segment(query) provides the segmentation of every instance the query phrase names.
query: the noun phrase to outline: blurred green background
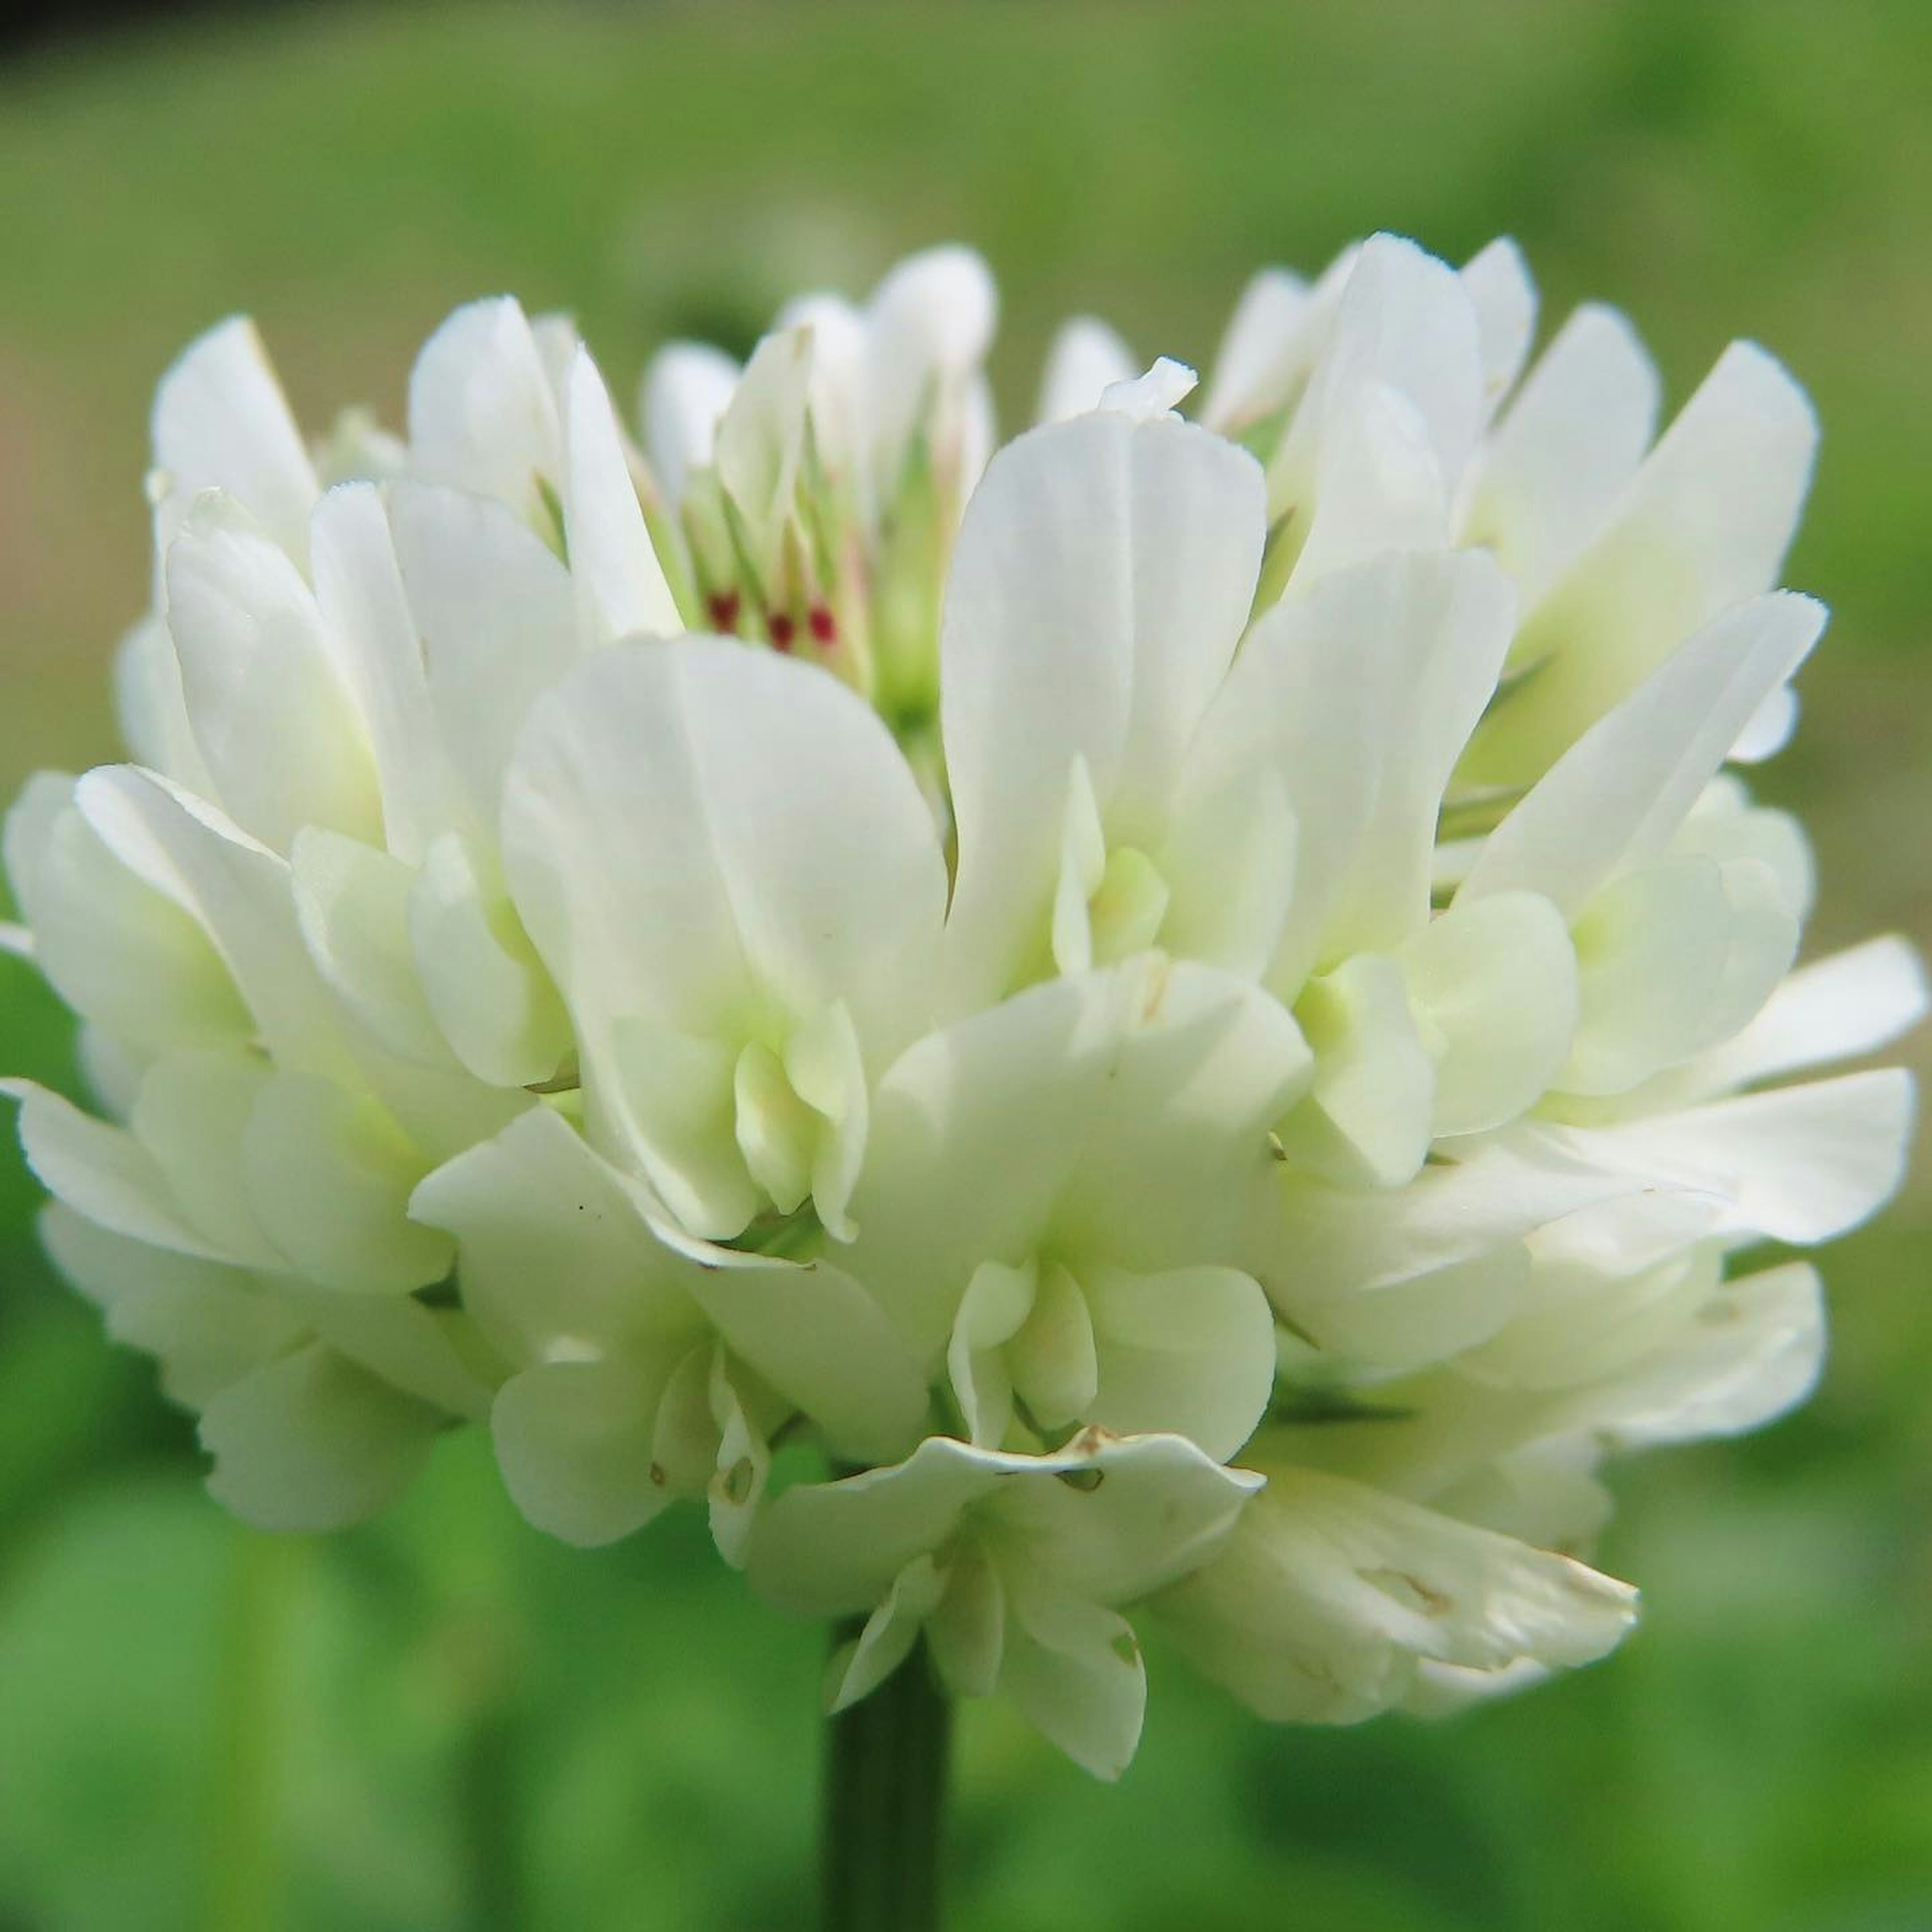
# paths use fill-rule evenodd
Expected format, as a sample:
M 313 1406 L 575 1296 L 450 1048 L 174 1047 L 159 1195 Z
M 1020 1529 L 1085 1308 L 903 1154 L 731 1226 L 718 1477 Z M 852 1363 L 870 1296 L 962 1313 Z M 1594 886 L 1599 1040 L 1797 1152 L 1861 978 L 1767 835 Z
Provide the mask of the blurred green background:
M 1006 303 L 996 374 L 1017 420 L 1054 318 L 1094 308 L 1146 350 L 1204 358 L 1241 280 L 1264 260 L 1317 266 L 1352 236 L 1389 226 L 1458 260 L 1500 230 L 1526 244 L 1552 318 L 1588 293 L 1634 313 L 1679 399 L 1732 335 L 1759 336 L 1811 387 L 1827 432 L 1810 518 L 1788 575 L 1835 605 L 1835 630 L 1804 682 L 1805 728 L 1765 787 L 1809 816 L 1826 880 L 1815 948 L 1887 926 L 1932 940 L 1927 861 L 1932 541 L 1932 10 L 1922 4 L 1166 5 L 479 7 L 291 10 L 74 45 L 0 70 L 0 779 L 112 756 L 106 665 L 146 595 L 145 411 L 154 379 L 192 333 L 239 307 L 259 316 L 305 421 L 366 397 L 395 419 L 412 347 L 458 301 L 501 289 L 577 313 L 620 391 L 667 332 L 744 344 L 785 291 L 828 283 L 861 292 L 899 251 L 956 236 L 988 254 Z M 31 1234 L 34 1188 L 10 1151 L 0 1169 L 0 1929 L 788 1928 L 808 1922 L 820 1636 L 751 1605 L 685 1520 L 595 1556 L 547 1544 L 513 1517 L 477 1441 L 452 1441 L 404 1508 L 362 1533 L 318 1544 L 248 1537 L 200 1493 L 191 1430 L 49 1274 Z M 1614 1660 L 1526 1700 L 1436 1728 L 1391 1720 L 1342 1734 L 1264 1728 L 1158 1656 L 1146 1742 L 1120 1788 L 1096 1786 L 998 1712 L 965 1721 L 953 1892 L 962 1928 L 1318 1927 L 1341 1931 L 1904 1932 L 1932 1925 L 1931 1193 L 1924 1162 L 1900 1205 L 1829 1256 L 1837 1348 L 1816 1404 L 1768 1436 L 1628 1466 L 1606 1563 L 1646 1588 L 1647 1622 Z M 66 1022 L 25 970 L 4 963 L 4 1065 L 71 1084 Z

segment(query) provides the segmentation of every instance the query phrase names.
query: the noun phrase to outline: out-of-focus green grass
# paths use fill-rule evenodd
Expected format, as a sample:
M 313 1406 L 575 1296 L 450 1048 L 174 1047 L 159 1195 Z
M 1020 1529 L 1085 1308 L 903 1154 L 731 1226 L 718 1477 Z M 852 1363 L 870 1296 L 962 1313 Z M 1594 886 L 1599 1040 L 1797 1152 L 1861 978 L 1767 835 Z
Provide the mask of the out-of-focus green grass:
M 1008 305 L 998 372 L 1017 416 L 1054 317 L 1097 308 L 1147 350 L 1204 356 L 1240 279 L 1263 260 L 1316 265 L 1354 233 L 1394 226 L 1455 256 L 1507 230 L 1528 245 L 1552 314 L 1593 293 L 1634 312 L 1679 398 L 1730 335 L 1754 333 L 1792 364 L 1820 402 L 1826 454 L 1790 578 L 1838 606 L 1838 629 L 1804 681 L 1807 730 L 1767 784 L 1810 817 L 1825 874 L 1819 941 L 1900 925 L 1924 941 L 1932 497 L 1932 14 L 1918 5 L 1380 4 L 1349 8 L 807 5 L 338 10 L 98 47 L 0 74 L 1 778 L 112 755 L 106 654 L 145 597 L 144 412 L 154 377 L 191 333 L 237 307 L 258 314 L 309 420 L 365 396 L 395 414 L 412 347 L 457 301 L 499 288 L 578 311 L 617 386 L 667 332 L 746 339 L 784 290 L 815 282 L 862 288 L 901 249 L 959 236 L 988 252 Z M 37 1258 L 28 1178 L 0 1166 L 0 1928 L 781 1927 L 805 1920 L 819 1638 L 748 1603 L 684 1522 L 596 1556 L 547 1544 L 511 1515 L 477 1441 L 454 1442 L 391 1519 L 329 1543 L 274 1543 L 239 1532 L 194 1488 L 192 1434 Z M 1393 1723 L 1340 1735 L 1266 1730 L 1158 1658 L 1147 1742 L 1124 1786 L 1095 1787 L 997 1712 L 967 1721 L 955 1891 L 962 1928 L 1327 1926 L 1341 1932 L 1903 1932 L 1932 1924 L 1932 1322 L 1928 1189 L 1918 1183 L 1886 1222 L 1833 1253 L 1838 1355 L 1813 1408 L 1769 1437 L 1632 1467 L 1606 1560 L 1648 1589 L 1646 1628 L 1612 1663 L 1520 1702 L 1436 1729 Z M 4 1066 L 70 1081 L 64 1022 L 24 970 L 5 968 Z

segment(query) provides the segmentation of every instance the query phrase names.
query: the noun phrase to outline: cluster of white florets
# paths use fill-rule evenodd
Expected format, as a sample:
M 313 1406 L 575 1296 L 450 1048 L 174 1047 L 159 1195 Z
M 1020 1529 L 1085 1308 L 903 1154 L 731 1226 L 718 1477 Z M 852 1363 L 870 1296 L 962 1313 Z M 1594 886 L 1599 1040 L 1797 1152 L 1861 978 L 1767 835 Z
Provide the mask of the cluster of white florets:
M 32 782 L 7 828 L 22 947 L 80 1016 L 94 1110 L 26 1088 L 21 1124 L 57 1262 L 199 1414 L 217 1495 L 260 1525 L 327 1528 L 382 1507 L 453 1424 L 489 1427 L 509 1493 L 536 1525 L 585 1544 L 626 1536 L 680 1499 L 706 1508 L 720 1553 L 782 1606 L 860 1620 L 831 1695 L 859 1698 L 922 1642 L 951 1692 L 1005 1694 L 1082 1764 L 1117 1774 L 1139 1733 L 1143 1618 L 1267 1716 L 1331 1720 L 1446 1701 L 1603 1653 L 1630 1620 L 1633 1593 L 1580 1562 L 1607 1508 L 1594 1472 L 1610 1450 L 1748 1428 L 1804 1394 L 1822 1346 L 1818 1282 L 1808 1264 L 1736 1264 L 1760 1242 L 1819 1243 L 1873 1211 L 1897 1182 L 1910 1106 L 1902 1073 L 1766 1084 L 1882 1045 L 1922 1010 L 1917 963 L 1892 939 L 1792 971 L 1811 886 L 1804 841 L 1730 768 L 1776 748 L 1822 611 L 1774 585 L 1811 466 L 1811 412 L 1769 356 L 1734 346 L 1659 440 L 1652 368 L 1620 317 L 1581 310 L 1528 370 L 1534 294 L 1506 244 L 1456 269 L 1378 236 L 1309 286 L 1270 271 L 1242 298 L 1194 424 L 1174 414 L 1194 379 L 1085 321 L 1062 334 L 1035 427 L 998 452 L 982 368 L 994 302 L 976 258 L 945 249 L 902 264 L 862 308 L 824 296 L 793 305 L 742 368 L 694 344 L 668 348 L 645 379 L 640 451 L 572 328 L 495 300 L 458 310 L 420 356 L 402 439 L 352 416 L 311 448 L 245 322 L 202 338 L 162 382 L 154 416 L 155 603 L 121 661 L 128 764 Z

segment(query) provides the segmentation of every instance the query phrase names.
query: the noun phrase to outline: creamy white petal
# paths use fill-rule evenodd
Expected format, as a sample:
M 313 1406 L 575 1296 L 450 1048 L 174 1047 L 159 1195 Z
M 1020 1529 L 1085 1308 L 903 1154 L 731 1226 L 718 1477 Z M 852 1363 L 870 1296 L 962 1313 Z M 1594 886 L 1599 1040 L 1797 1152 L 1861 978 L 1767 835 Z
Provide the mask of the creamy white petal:
M 515 912 L 492 855 L 476 842 L 451 832 L 432 842 L 409 891 L 405 916 L 414 970 L 440 1034 L 470 1073 L 492 1084 L 509 1088 L 537 1084 L 552 1078 L 571 1048 L 569 1016 Z
M 1432 1134 L 1451 1136 L 1492 1130 L 1524 1114 L 1550 1088 L 1571 1050 L 1578 1020 L 1577 958 L 1561 915 L 1550 902 L 1538 895 L 1513 892 L 1459 905 L 1431 920 L 1402 950 L 1400 960 L 1410 1004 L 1435 1064 Z
M 296 565 L 233 498 L 211 494 L 199 499 L 166 554 L 168 625 L 180 659 L 188 718 L 222 805 L 236 820 L 276 850 L 284 850 L 301 826 L 315 824 L 363 838 L 380 836 L 380 800 L 368 736 L 341 676 L 313 595 Z
M 92 829 L 128 869 L 193 916 L 220 952 L 266 1046 L 279 1064 L 333 1069 L 344 1058 L 328 995 L 312 968 L 298 930 L 286 863 L 207 805 L 155 775 L 127 766 L 109 766 L 89 772 L 76 786 L 76 803 Z
M 278 1358 L 234 1383 L 206 1406 L 199 1426 L 201 1442 L 214 1460 L 208 1486 L 215 1498 L 258 1529 L 320 1532 L 345 1527 L 375 1514 L 396 1498 L 421 1468 L 443 1422 L 436 1410 L 388 1386 L 319 1342 Z
M 659 1356 L 672 1342 L 687 1349 L 702 1336 L 703 1322 L 689 1288 L 698 1270 L 654 1238 L 632 1195 L 564 1118 L 542 1106 L 526 1109 L 496 1134 L 439 1167 L 420 1182 L 409 1203 L 411 1216 L 455 1238 L 465 1304 L 498 1348 L 514 1363 Z
M 873 1299 L 858 1282 L 826 1261 L 795 1264 L 752 1259 L 741 1265 L 696 1272 L 693 1295 L 736 1355 L 823 1427 L 836 1454 L 874 1462 L 906 1452 L 925 1424 L 928 1397 L 923 1374 Z
M 203 490 L 221 488 L 243 503 L 274 541 L 299 563 L 307 555 L 309 514 L 317 495 L 317 483 L 301 436 L 252 320 L 236 316 L 196 339 L 164 376 L 156 392 L 152 424 L 154 459 L 177 516 Z
M 1515 382 L 1527 358 L 1536 325 L 1538 295 L 1520 247 L 1511 238 L 1500 237 L 1487 244 L 1461 268 L 1459 278 L 1474 311 L 1484 388 L 1484 414 L 1485 419 Z
M 143 615 L 123 638 L 116 654 L 113 669 L 115 711 L 121 734 L 134 760 L 205 794 L 214 788 L 188 719 L 178 659 L 163 614 L 156 608 Z
M 313 826 L 298 834 L 290 854 L 291 882 L 302 934 L 316 968 L 350 1013 L 389 1052 L 431 1066 L 447 1065 L 450 1057 L 421 985 L 410 942 L 409 916 L 415 869 L 384 850 Z
M 562 482 L 562 438 L 554 393 L 530 322 L 518 302 L 506 296 L 473 302 L 455 310 L 424 346 L 411 373 L 408 404 L 409 436 L 413 472 L 429 483 L 447 484 L 494 499 L 523 520 L 537 524 L 552 514 L 544 492 L 559 492 Z
M 1305 514 L 1324 446 L 1333 431 L 1349 422 L 1362 392 L 1374 386 L 1392 390 L 1418 413 L 1425 443 L 1446 487 L 1452 489 L 1474 447 L 1484 408 L 1484 385 L 1475 305 L 1455 271 L 1403 238 L 1379 233 L 1364 244 L 1347 274 L 1325 346 L 1289 430 L 1268 466 L 1269 502 L 1273 515 L 1298 508 Z
M 579 348 L 570 366 L 566 394 L 566 464 L 562 496 L 569 565 L 584 634 L 601 642 L 637 633 L 668 636 L 682 628 L 668 582 L 649 535 L 618 424 L 607 388 L 587 350 Z
M 203 929 L 189 914 L 118 860 L 74 806 L 75 781 L 50 772 L 32 777 L 6 817 L 5 860 L 9 880 L 32 934 L 34 961 L 62 998 L 88 1019 L 117 1036 L 152 1048 L 242 1043 L 254 1028 L 226 966 Z
M 1799 968 L 1775 991 L 1756 1018 L 1732 1040 L 1704 1056 L 1694 1071 L 1699 1090 L 1712 1092 L 1876 1052 L 1918 1024 L 1928 1008 L 1924 966 L 1915 948 L 1902 938 L 1887 934 Z
M 1144 1666 L 1132 1628 L 1119 1615 L 1021 1570 L 1007 1585 L 1008 1617 L 998 1680 L 1000 1688 L 1042 1734 L 1093 1775 L 1112 1782 L 1124 1773 L 1138 1743 L 1146 1698 Z
M 935 1360 L 950 1334 L 959 1299 L 982 1262 L 1018 1264 L 1050 1235 L 1067 1254 L 1091 1253 L 1126 1266 L 1154 1269 L 1187 1264 L 1234 1238 L 1220 1219 L 1238 1211 L 1240 1180 L 1265 1159 L 1265 1130 L 1307 1078 L 1307 1051 L 1291 1018 L 1262 993 L 1208 970 L 1150 956 L 1120 968 L 1048 982 L 918 1042 L 886 1072 L 874 1098 L 872 1154 L 852 1203 L 859 1233 L 849 1264 L 880 1298 L 918 1351 Z
M 1520 662 L 1549 659 L 1487 724 L 1473 751 L 1471 776 L 1481 782 L 1522 782 L 1532 778 L 1665 660 L 1680 640 L 1774 583 L 1808 484 L 1818 430 L 1809 403 L 1787 374 L 1760 348 L 1734 344 L 1632 478 L 1607 526 L 1527 620 L 1516 647 Z
M 1696 854 L 1640 868 L 1612 878 L 1586 906 L 1574 928 L 1580 964 L 1580 1018 L 1573 1052 L 1555 1084 L 1570 1092 L 1594 1094 L 1623 1092 L 1738 1031 L 1790 967 L 1799 930 L 1768 868 L 1748 859 L 1720 866 Z
M 1542 892 L 1567 911 L 1574 911 L 1618 868 L 1661 850 L 1676 832 L 1756 706 L 1802 663 L 1823 627 L 1826 612 L 1810 598 L 1781 592 L 1742 605 L 1720 618 L 1682 646 L 1637 689 L 1585 733 L 1492 832 L 1458 893 L 1458 901 L 1518 888 Z
M 467 800 L 444 745 L 430 698 L 422 643 L 405 592 L 383 496 L 374 484 L 347 484 L 329 491 L 316 508 L 313 525 L 313 566 L 316 599 L 335 656 L 366 725 L 380 785 L 384 840 L 391 852 L 414 862 L 436 832 L 472 822 Z
M 1654 366 L 1628 322 L 1614 309 L 1586 304 L 1573 314 L 1535 364 L 1480 454 L 1463 523 L 1463 539 L 1489 544 L 1521 586 L 1526 604 L 1532 605 L 1593 538 L 1642 461 L 1654 431 L 1660 385 Z
M 503 504 L 452 490 L 412 484 L 392 485 L 391 518 L 404 584 L 423 643 L 431 710 L 446 754 L 465 784 L 481 826 L 494 825 L 502 777 L 518 730 L 537 695 L 554 685 L 584 654 L 570 576 L 554 553 Z
M 1267 268 L 1258 272 L 1241 291 L 1215 355 L 1201 413 L 1204 424 L 1222 433 L 1232 433 L 1288 402 L 1305 372 L 1297 352 L 1304 348 L 1311 306 L 1309 286 L 1301 278 L 1280 268 Z
M 117 1235 L 186 1256 L 224 1262 L 230 1258 L 219 1244 L 191 1223 L 174 1200 L 161 1168 L 148 1150 L 127 1130 L 92 1118 L 58 1095 L 32 1083 L 21 1083 L 19 1128 L 23 1154 L 34 1175 L 56 1199 L 80 1216 Z
M 334 1288 L 356 1292 L 402 1293 L 442 1280 L 454 1258 L 453 1244 L 441 1232 L 410 1222 L 405 1215 L 410 1193 L 428 1165 L 386 1110 L 374 1099 L 311 1076 L 278 1071 L 264 1084 L 255 1102 L 242 1147 L 248 1202 L 256 1222 L 297 1273 Z
M 669 1364 L 646 1369 L 621 1360 L 540 1364 L 514 1376 L 498 1394 L 491 1417 L 492 1434 L 505 1484 L 518 1510 L 538 1528 L 580 1546 L 615 1541 L 644 1526 L 674 1498 L 664 1470 L 653 1456 L 658 1399 Z
M 640 415 L 646 448 L 655 474 L 673 504 L 682 500 L 692 471 L 710 466 L 713 459 L 716 430 L 740 377 L 740 365 L 721 352 L 701 343 L 673 342 L 657 352 L 646 372 L 640 392 Z
M 1436 1109 L 1434 1064 L 1409 1004 L 1400 968 L 1388 956 L 1365 952 L 1307 984 L 1297 1004 L 1296 1013 L 1316 1057 L 1308 1095 L 1276 1130 L 1277 1152 L 1291 1166 L 1345 1186 L 1400 1187 L 1416 1174 L 1426 1154 Z
M 1669 1189 L 1706 1195 L 1722 1206 L 1716 1232 L 1805 1244 L 1832 1239 L 1869 1216 L 1893 1194 L 1902 1176 L 1914 1104 L 1910 1076 L 1894 1068 L 1762 1092 L 1608 1127 L 1547 1130 L 1585 1160 Z
M 843 998 L 868 1043 L 886 1046 L 925 1000 L 946 888 L 943 864 L 923 799 L 885 727 L 849 689 L 817 668 L 717 639 L 688 640 L 598 656 L 537 708 L 506 790 L 505 867 L 531 937 L 586 1020 L 634 1013 L 701 1029 L 750 998 L 776 998 L 798 1017 Z
M 1093 1423 L 1123 1436 L 1167 1432 L 1186 1437 L 1217 1461 L 1233 1459 L 1259 1423 L 1273 1393 L 1275 1363 L 1273 1318 L 1266 1298 L 1252 1277 L 1228 1268 L 1196 1267 L 1143 1275 L 1114 1268 L 1090 1268 L 1082 1280 L 1092 1321 L 1097 1372 L 1096 1396 L 1084 1414 Z
M 1235 775 L 1268 769 L 1280 773 L 1298 827 L 1294 901 L 1270 982 L 1291 998 L 1311 969 L 1362 950 L 1400 944 L 1426 921 L 1435 824 L 1449 772 L 1491 692 L 1508 638 L 1514 604 L 1508 581 L 1490 559 L 1474 554 L 1390 557 L 1340 573 L 1268 614 L 1255 628 L 1205 722 L 1190 758 L 1190 784 L 1212 790 Z
M 1094 409 L 1103 392 L 1112 384 L 1132 379 L 1139 366 L 1132 351 L 1116 332 L 1097 318 L 1082 316 L 1071 319 L 1058 331 L 1048 352 L 1036 413 L 1036 420 L 1043 424 L 1058 422 Z
M 1424 1659 L 1490 1671 L 1526 1658 L 1564 1666 L 1590 1662 L 1616 1646 L 1634 1618 L 1634 1592 L 1572 1561 L 1466 1525 L 1356 1484 L 1306 1470 L 1275 1468 L 1219 1559 L 1157 1599 L 1152 1613 L 1194 1664 L 1270 1720 L 1354 1722 L 1401 1700 Z
M 128 1126 L 164 1178 L 170 1197 L 190 1226 L 207 1237 L 218 1250 L 239 1264 L 278 1270 L 286 1264 L 264 1235 L 249 1204 L 242 1172 L 242 1146 L 252 1111 L 271 1073 L 260 1058 L 238 1052 L 202 1052 L 165 1054 L 145 1072 L 134 1097 Z
M 43 1208 L 38 1222 L 40 1238 L 56 1266 L 70 1283 L 104 1310 L 108 1333 L 116 1340 L 157 1357 L 163 1388 L 171 1400 L 201 1406 L 251 1370 L 299 1346 L 306 1338 L 303 1322 L 289 1304 L 238 1270 L 214 1262 L 184 1255 L 112 1232 L 56 1201 Z
M 1246 620 L 1263 538 L 1261 476 L 1246 454 L 1195 427 L 1102 412 L 1030 433 L 1002 451 L 968 506 L 949 580 L 941 642 L 943 730 L 961 854 L 952 918 L 958 976 L 980 995 L 1004 989 L 1044 916 L 1056 868 L 1061 802 L 1074 759 L 1084 757 L 1111 841 L 1135 845 L 1159 838 L 1192 731 L 1224 676 Z

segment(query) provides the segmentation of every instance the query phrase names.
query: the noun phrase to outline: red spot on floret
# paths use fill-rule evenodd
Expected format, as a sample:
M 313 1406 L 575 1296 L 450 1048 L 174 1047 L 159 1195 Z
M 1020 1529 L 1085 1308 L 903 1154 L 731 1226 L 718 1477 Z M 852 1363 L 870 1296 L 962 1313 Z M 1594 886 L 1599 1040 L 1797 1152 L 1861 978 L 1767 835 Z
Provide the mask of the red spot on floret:
M 782 612 L 772 614 L 768 619 L 768 628 L 770 642 L 775 648 L 782 652 L 789 652 L 792 648 L 796 638 L 796 627 L 795 621 L 790 615 Z
M 827 606 L 819 604 L 813 607 L 808 613 L 808 626 L 812 638 L 821 646 L 832 646 L 837 640 L 836 626 L 832 613 Z
M 740 606 L 740 596 L 734 590 L 713 593 L 707 598 L 707 610 L 715 629 L 722 634 L 735 634 L 737 629 Z

